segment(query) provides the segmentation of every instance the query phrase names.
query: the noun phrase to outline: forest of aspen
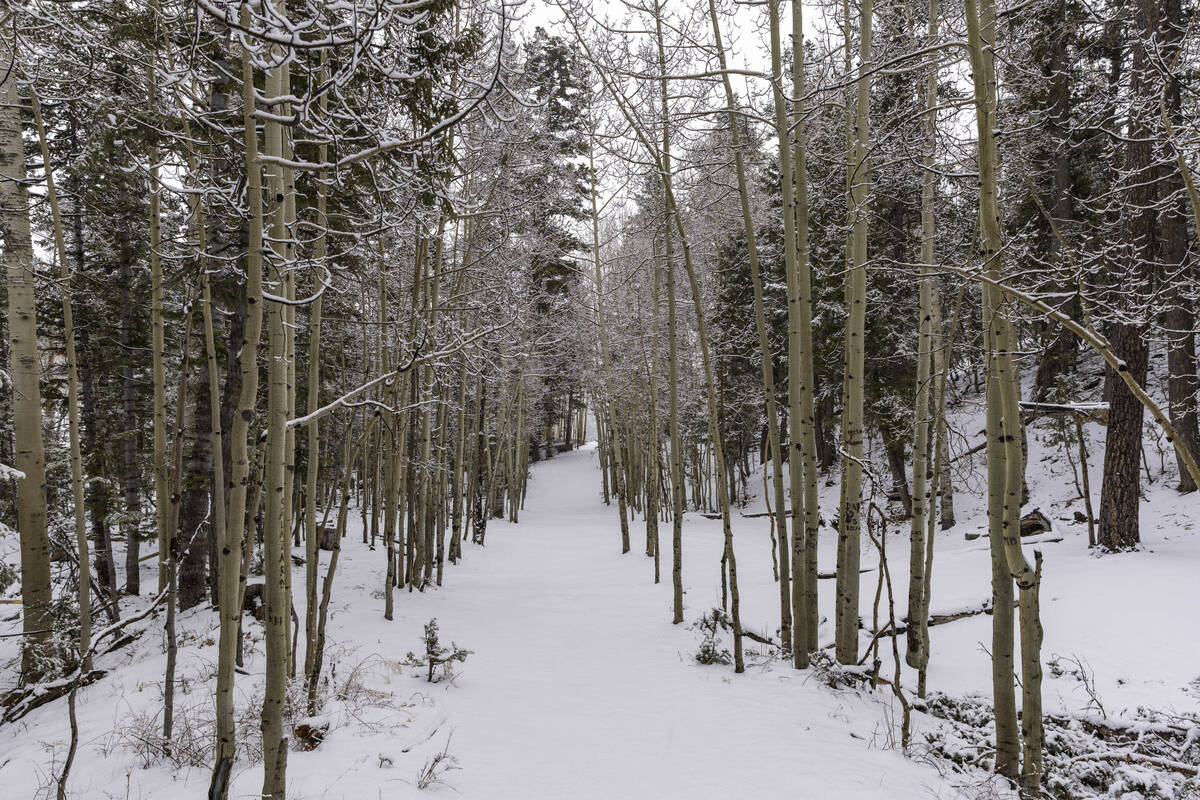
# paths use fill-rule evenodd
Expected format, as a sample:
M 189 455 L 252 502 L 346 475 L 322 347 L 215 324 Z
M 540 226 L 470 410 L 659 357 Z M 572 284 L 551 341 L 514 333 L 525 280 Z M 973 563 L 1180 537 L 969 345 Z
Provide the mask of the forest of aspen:
M 1005 800 L 1200 800 L 1200 2 L 1196 0 L 0 0 L 0 798 L 7 800 Z

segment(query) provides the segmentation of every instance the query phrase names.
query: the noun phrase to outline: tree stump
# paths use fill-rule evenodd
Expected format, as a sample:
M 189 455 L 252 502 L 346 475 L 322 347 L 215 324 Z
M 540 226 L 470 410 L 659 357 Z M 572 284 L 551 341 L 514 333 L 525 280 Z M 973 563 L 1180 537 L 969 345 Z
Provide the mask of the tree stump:
M 1036 508 L 1031 511 L 1022 517 L 1020 527 L 1020 535 L 1022 538 L 1032 536 L 1051 531 L 1052 529 L 1052 524 L 1048 517 Z
M 294 728 L 295 739 L 301 749 L 309 751 L 316 749 L 324 740 L 330 728 L 330 721 L 324 717 L 310 717 L 299 721 Z
M 264 585 L 261 583 L 248 583 L 245 588 L 242 607 L 243 612 L 249 612 L 256 620 L 261 621 L 264 619 Z
M 337 548 L 338 540 L 338 531 L 336 525 L 325 525 L 320 527 L 318 538 L 318 546 L 320 550 L 328 551 L 332 551 Z

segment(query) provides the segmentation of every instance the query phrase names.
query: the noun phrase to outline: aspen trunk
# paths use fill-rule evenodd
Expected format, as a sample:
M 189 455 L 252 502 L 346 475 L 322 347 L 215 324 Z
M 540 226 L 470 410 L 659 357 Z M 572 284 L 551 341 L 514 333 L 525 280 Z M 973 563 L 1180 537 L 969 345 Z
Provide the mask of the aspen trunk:
M 675 269 L 671 243 L 672 239 L 670 229 L 666 225 L 663 235 L 663 255 L 666 265 L 668 320 L 669 456 L 671 474 L 673 618 L 673 625 L 684 622 L 682 571 L 682 526 L 685 508 L 685 484 L 683 460 L 683 450 L 679 414 L 677 311 L 675 279 Z
M 211 282 L 206 268 L 202 275 L 202 295 L 201 299 L 206 352 L 211 425 L 210 432 L 212 459 L 212 494 L 211 505 L 212 527 L 211 537 L 218 549 L 218 559 L 223 555 L 227 546 L 232 556 L 233 548 L 228 539 L 228 535 L 224 489 L 225 484 L 224 461 L 221 454 L 223 436 L 221 417 L 220 381 L 213 324 Z M 229 558 L 225 558 L 225 566 L 232 568 L 235 562 Z M 220 580 L 220 574 L 213 576 L 216 581 Z
M 993 617 L 991 650 L 996 746 L 995 772 L 1015 781 L 1020 772 L 1019 741 L 1015 694 L 1012 677 L 1014 673 L 1013 631 L 1014 627 L 1012 582 L 1003 548 L 1003 431 L 995 381 L 989 365 L 987 381 L 988 400 L 986 404 L 988 521 L 991 560 Z M 989 330 L 989 343 L 985 344 L 987 351 L 991 351 Z
M 945 411 L 945 397 L 948 384 L 949 369 L 952 362 L 952 343 L 965 288 L 961 285 L 948 331 L 943 332 L 943 319 L 941 293 L 935 281 L 933 292 L 933 328 L 935 340 L 942 342 L 934 347 L 932 367 L 936 382 L 935 393 L 937 408 L 935 422 L 936 459 L 940 459 L 943 469 L 939 470 L 930 491 L 939 499 L 938 517 L 942 531 L 955 526 L 953 481 L 950 468 L 949 432 Z M 928 511 L 932 518 L 935 509 L 931 499 Z
M 280 165 L 283 204 L 282 255 L 288 268 L 281 270 L 279 277 L 283 290 L 282 294 L 289 301 L 295 300 L 296 271 L 292 267 L 296 262 L 296 191 L 294 170 L 286 164 L 294 159 L 291 125 L 281 129 L 281 148 L 279 153 L 284 163 Z M 296 418 L 296 388 L 295 305 L 290 302 L 284 308 L 284 362 L 286 366 L 286 419 Z M 295 427 L 285 425 L 283 517 L 282 534 L 286 541 L 293 526 L 293 517 L 296 507 L 295 480 Z M 287 678 L 295 677 L 296 661 L 292 624 L 293 608 L 291 553 L 291 542 L 287 544 L 282 573 L 285 599 L 283 622 L 287 659 Z M 290 71 L 291 59 L 284 59 L 280 67 L 279 98 L 291 95 Z M 292 103 L 285 101 L 276 110 L 289 118 L 292 113 Z M 286 17 L 286 2 L 279 0 L 279 17 Z M 283 778 L 281 773 L 281 791 L 283 788 Z
M 989 525 L 993 550 L 993 580 L 1001 579 L 1005 591 L 994 593 L 994 617 L 999 618 L 1001 600 L 1007 603 L 1008 630 L 999 632 L 1007 641 L 993 642 L 1009 649 L 1009 663 L 998 666 L 1004 654 L 993 650 L 997 735 L 997 771 L 1010 778 L 1016 776 L 1015 712 L 1009 705 L 1012 691 L 1011 652 L 1011 584 L 1015 580 L 1020 592 L 1022 713 L 1021 730 L 1024 751 L 1019 773 L 1023 797 L 1037 797 L 1040 790 L 1043 744 L 1040 649 L 1042 637 L 1038 594 L 1041 576 L 1041 555 L 1037 554 L 1035 568 L 1025 560 L 1020 543 L 1020 517 L 1024 467 L 1020 433 L 1019 380 L 1014 355 L 1016 337 L 1003 305 L 1003 296 L 995 284 L 1002 276 L 1002 248 L 997 176 L 999 161 L 994 134 L 997 94 L 992 46 L 997 30 L 994 0 L 965 0 L 969 53 L 973 75 L 978 137 L 980 253 L 986 276 L 992 281 L 983 288 L 983 314 L 988 370 L 987 422 L 989 497 Z M 1005 569 L 997 568 L 1001 558 Z
M 924 675 L 929 657 L 926 599 L 929 593 L 926 565 L 927 535 L 926 530 L 932 495 L 936 492 L 936 477 L 931 486 L 928 459 L 931 428 L 931 373 L 933 325 L 933 292 L 936 227 L 935 198 L 934 149 L 936 142 L 937 70 L 929 67 L 926 79 L 924 132 L 926 137 L 922 181 L 921 214 L 921 274 L 919 292 L 916 391 L 914 421 L 910 540 L 910 566 L 906 662 Z M 927 39 L 931 47 L 936 42 L 938 34 L 938 0 L 930 0 Z
M 709 348 L 702 294 L 692 259 L 689 243 L 681 214 L 673 191 L 669 110 L 661 0 L 656 0 L 654 12 L 660 76 L 660 109 L 663 133 L 661 150 L 656 154 L 654 145 L 646 138 L 643 143 L 652 156 L 657 155 L 662 177 L 667 229 L 674 223 L 693 301 L 708 403 L 708 424 L 714 468 L 714 479 L 721 516 L 725 547 L 722 562 L 729 580 L 730 618 L 734 642 L 734 666 L 737 673 L 744 672 L 742 630 L 740 616 L 740 598 L 730 515 L 730 502 L 726 482 L 727 465 L 724 453 L 719 420 L 720 408 L 712 359 Z
M 186 422 L 188 376 L 191 352 L 192 316 L 190 303 L 185 313 L 182 354 L 177 391 L 174 426 L 175 432 L 172 448 L 172 479 L 169 489 L 170 499 L 167 517 L 168 548 L 166 592 L 166 659 L 163 696 L 163 736 L 169 749 L 173 733 L 173 723 L 175 678 L 178 643 L 176 625 L 178 603 L 177 590 L 179 549 L 176 534 L 181 511 L 184 452 L 183 444 Z
M 659 516 L 662 493 L 660 462 L 661 445 L 659 440 L 660 428 L 658 409 L 657 359 L 660 330 L 659 314 L 661 282 L 657 244 L 651 268 L 653 272 L 652 318 L 652 330 L 650 347 L 646 367 L 649 396 L 649 417 L 648 424 L 649 434 L 646 448 L 648 465 L 646 510 L 645 515 L 648 547 L 653 547 L 649 554 L 654 558 L 654 584 L 659 583 L 661 578 Z M 581 430 L 579 437 L 581 441 L 585 437 Z
M 843 664 L 856 664 L 858 659 L 858 647 L 863 445 L 866 278 L 868 231 L 867 197 L 870 191 L 869 132 L 869 101 L 873 4 L 871 0 L 864 0 L 860 5 L 859 36 L 859 59 L 852 147 L 848 165 L 849 201 L 848 216 L 852 225 L 845 287 L 846 325 L 843 370 L 842 444 L 845 453 L 842 460 L 837 573 L 837 595 L 835 636 L 837 660 Z
M 930 480 L 926 510 L 925 553 L 923 591 L 921 602 L 921 623 L 926 629 L 924 644 L 926 648 L 925 659 L 918 673 L 918 696 L 924 698 L 926 693 L 926 677 L 929 642 L 927 629 L 928 625 L 937 516 L 934 512 L 934 499 L 937 494 L 937 487 L 943 483 L 942 477 L 949 471 L 949 453 L 946 431 L 945 410 L 946 404 L 947 371 L 944 365 L 949 362 L 952 351 L 954 335 L 965 290 L 965 285 L 960 285 L 951 322 L 942 344 L 934 349 L 932 355 L 933 384 L 931 402 L 935 404 L 933 415 L 933 432 L 935 436 L 933 451 L 934 464 Z M 935 284 L 932 294 L 932 328 L 936 333 L 941 331 L 940 293 Z
M 680 430 L 678 386 L 678 330 L 676 300 L 675 269 L 672 244 L 671 221 L 671 210 L 669 202 L 663 228 L 664 242 L 663 251 L 667 266 L 668 302 L 670 444 L 672 463 L 673 505 L 673 620 L 675 625 L 683 621 L 682 554 L 682 532 L 685 492 L 683 469 L 682 439 Z M 660 76 L 660 111 L 663 123 L 662 150 L 659 156 L 659 165 L 664 185 L 664 199 L 668 198 L 670 179 L 669 123 L 663 39 L 661 2 L 655 0 L 654 12 Z M 653 155 L 654 148 L 648 140 L 643 141 Z M 740 635 L 737 642 L 740 648 Z
M 668 179 L 665 183 L 669 212 L 674 218 L 681 245 L 683 260 L 688 277 L 695 309 L 698 337 L 705 374 L 709 409 L 709 426 L 717 501 L 721 515 L 725 545 L 723 559 L 729 580 L 730 618 L 734 641 L 734 666 L 737 673 L 744 672 L 742 630 L 740 616 L 740 597 L 730 515 L 730 503 L 725 478 L 727 467 L 722 445 L 718 420 L 718 401 L 707 337 L 705 318 L 702 303 L 703 299 L 682 221 Z M 664 149 L 664 156 L 670 151 Z
M 43 442 L 35 292 L 35 264 L 30 227 L 26 166 L 21 131 L 21 104 L 17 88 L 16 54 L 10 37 L 0 43 L 0 62 L 8 65 L 0 79 L 0 234 L 5 244 L 3 252 L 7 286 L 9 347 L 15 450 L 14 467 L 22 474 L 17 483 L 17 526 L 20 540 L 22 621 L 21 678 L 24 683 L 37 682 L 43 671 L 38 655 L 49 641 L 53 624 L 51 613 L 50 551 L 47 527 L 45 458 Z
M 453 462 L 451 466 L 450 483 L 451 513 L 451 539 L 448 557 L 453 564 L 461 558 L 461 542 L 464 535 L 464 485 L 466 457 L 466 444 L 468 435 L 467 382 L 468 377 L 466 356 L 462 356 L 458 384 L 457 419 L 455 427 Z
M 39 99 L 31 86 L 30 97 L 36 125 L 47 191 L 47 197 L 52 216 L 54 245 L 60 271 L 65 353 L 67 370 L 67 402 L 74 527 L 78 560 L 77 596 L 79 607 L 79 632 L 77 645 L 84 660 L 82 666 L 83 671 L 91 671 L 92 659 L 90 653 L 91 633 L 91 568 L 85 516 L 78 391 L 78 363 L 74 337 L 73 310 L 69 268 L 60 210 Z
M 264 763 L 262 797 L 266 800 L 282 800 L 286 795 L 287 740 L 283 728 L 283 706 L 286 694 L 288 654 L 288 626 L 290 610 L 290 537 L 286 518 L 291 500 L 287 478 L 287 424 L 289 400 L 287 353 L 286 310 L 280 302 L 271 302 L 267 310 L 268 344 L 267 446 L 264 476 L 265 516 L 264 520 L 265 626 L 266 661 L 264 698 L 261 723 Z M 265 155 L 271 158 L 268 195 L 271 199 L 271 254 L 269 270 L 273 290 L 286 296 L 284 273 L 287 266 L 287 225 L 284 171 L 276 160 L 283 156 L 284 127 L 277 121 L 266 121 Z M 265 90 L 267 99 L 278 98 L 285 94 L 284 67 L 278 66 L 269 70 Z M 272 113 L 281 114 L 282 103 L 272 105 Z
M 611 472 L 613 492 L 617 496 L 621 535 L 621 553 L 627 553 L 630 549 L 630 540 L 628 524 L 627 487 L 621 445 L 620 425 L 615 398 L 615 388 L 612 377 L 610 350 L 605 322 L 604 297 L 599 231 L 599 215 L 593 150 L 589 146 L 589 164 L 593 266 L 597 297 L 597 316 L 600 338 L 602 367 L 608 401 L 606 405 L 607 419 L 606 430 L 609 450 L 613 458 L 613 468 Z
M 305 611 L 305 648 L 304 675 L 307 681 L 312 678 L 316 644 L 317 624 L 319 540 L 323 534 L 317 530 L 316 505 L 320 464 L 320 445 L 319 422 L 314 422 L 307 431 L 307 456 L 305 482 L 305 570 Z M 310 413 L 320 406 L 320 372 L 323 289 L 315 287 L 318 295 L 309 308 L 308 378 L 306 409 Z M 324 227 L 327 223 L 327 200 L 324 180 L 317 180 L 317 223 Z M 323 268 L 327 255 L 327 234 L 322 230 L 315 243 L 314 256 L 318 264 Z M 326 76 L 326 52 L 322 51 L 318 83 L 324 83 Z M 318 147 L 318 161 L 324 164 L 328 156 L 328 145 L 323 141 Z M 319 112 L 323 117 L 327 112 L 327 95 L 322 94 L 318 104 Z M 314 688 L 310 682 L 309 691 L 312 698 Z
M 162 591 L 167 585 L 168 544 L 172 534 L 168 528 L 168 519 L 170 499 L 167 445 L 167 427 L 165 357 L 164 285 L 161 255 L 162 244 L 161 229 L 161 187 L 158 148 L 152 148 L 149 193 L 149 257 L 151 273 L 151 344 L 153 396 L 152 412 L 153 424 L 153 470 L 156 534 L 158 549 L 158 592 Z M 148 100 L 151 107 L 157 107 L 158 101 L 157 75 L 151 59 L 148 80 Z M 157 1 L 153 5 L 157 18 L 158 6 Z
M 242 555 L 253 547 L 253 530 L 246 536 L 247 497 L 250 472 L 250 440 L 258 387 L 257 355 L 262 325 L 263 213 L 261 171 L 258 159 L 258 142 L 254 112 L 254 73 L 250 51 L 243 49 L 241 53 L 244 159 L 247 181 L 247 201 L 250 217 L 245 265 L 245 292 L 247 312 L 240 355 L 241 384 L 236 411 L 231 420 L 230 439 L 231 464 L 229 506 L 223 540 L 218 542 L 218 590 L 220 619 L 216 700 L 217 746 L 210 795 L 214 800 L 225 800 L 236 751 L 233 687 L 242 602 L 246 576 L 239 562 L 249 561 Z M 249 23 L 249 8 L 242 9 L 243 24 Z M 247 538 L 249 547 L 243 545 L 243 538 Z
M 772 481 L 777 512 L 770 519 L 775 528 L 778 551 L 778 572 L 781 610 L 781 648 L 786 651 L 792 647 L 792 610 L 791 606 L 789 546 L 778 416 L 775 399 L 774 365 L 766 327 L 761 276 L 755 228 L 751 211 L 734 93 L 728 72 L 715 1 L 709 0 L 709 11 L 727 103 L 727 117 L 734 153 L 744 234 L 746 238 L 753 293 L 755 320 L 758 337 L 763 397 L 767 420 L 767 444 L 773 459 Z M 790 193 L 791 189 L 785 186 L 784 191 Z
M 603 501 L 606 506 L 611 504 L 609 485 L 608 452 L 610 446 L 605 427 L 603 412 L 598 408 L 592 411 L 596 426 L 598 457 L 600 463 L 602 492 Z
M 792 10 L 793 63 L 792 68 L 794 102 L 792 110 L 792 125 L 795 131 L 792 163 L 795 192 L 796 242 L 796 272 L 789 286 L 788 304 L 789 362 L 799 364 L 797 385 L 793 391 L 793 371 L 789 369 L 789 420 L 799 415 L 798 430 L 803 464 L 802 483 L 792 483 L 793 495 L 800 487 L 803 497 L 803 503 L 793 502 L 793 540 L 802 515 L 804 538 L 802 571 L 793 555 L 793 570 L 802 573 L 803 623 L 794 618 L 794 625 L 803 626 L 808 653 L 818 650 L 818 570 L 817 553 L 820 518 L 817 482 L 818 475 L 816 405 L 815 401 L 816 381 L 814 365 L 812 268 L 809 243 L 809 203 L 806 122 L 798 101 L 807 90 L 804 75 L 803 3 L 793 2 Z M 793 581 L 793 608 L 798 581 Z
M 797 131 L 794 150 L 788 132 L 791 123 L 782 87 L 782 53 L 779 4 L 774 0 L 768 4 L 771 45 L 774 108 L 784 211 L 784 254 L 788 304 L 788 394 L 789 484 L 792 520 L 791 563 L 794 572 L 791 593 L 793 624 L 793 664 L 798 668 L 808 667 L 810 653 L 817 649 L 816 553 L 818 512 L 816 493 L 816 465 L 811 328 L 811 276 L 808 247 L 808 203 L 805 129 L 799 108 L 792 109 Z M 793 94 L 798 96 L 804 90 L 801 5 L 793 3 L 793 40 L 801 43 L 793 53 Z M 786 508 L 777 503 L 781 515 Z
M 121 368 L 123 425 L 122 438 L 122 485 L 124 497 L 124 515 L 121 525 L 126 543 L 125 564 L 125 593 L 132 596 L 140 595 L 140 565 L 141 479 L 137 448 L 140 425 L 134 369 L 132 361 L 134 356 L 133 337 L 133 308 L 129 288 L 132 281 L 130 270 L 133 254 L 126 237 L 122 237 L 124 250 L 120 272 L 123 276 L 120 294 L 124 307 L 120 327 L 120 342 L 124 351 Z

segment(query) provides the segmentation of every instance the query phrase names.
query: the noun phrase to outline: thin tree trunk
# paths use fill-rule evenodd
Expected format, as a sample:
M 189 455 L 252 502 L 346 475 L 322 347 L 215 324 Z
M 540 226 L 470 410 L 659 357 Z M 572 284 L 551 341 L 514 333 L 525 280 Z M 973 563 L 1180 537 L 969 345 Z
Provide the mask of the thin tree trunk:
M 923 676 L 929 660 L 928 614 L 924 599 L 929 596 L 928 577 L 926 573 L 927 520 L 936 490 L 936 474 L 930 482 L 928 458 L 931 435 L 931 411 L 936 422 L 938 415 L 933 411 L 931 374 L 933 343 L 936 218 L 935 214 L 936 176 L 934 169 L 934 149 L 936 145 L 937 69 L 930 66 L 926 75 L 924 129 L 926 139 L 922 180 L 921 215 L 921 240 L 916 389 L 914 420 L 910 543 L 910 566 L 906 662 Z M 928 46 L 934 46 L 938 36 L 938 0 L 929 0 L 927 39 Z
M 630 549 L 630 539 L 628 525 L 627 490 L 621 445 L 620 423 L 618 419 L 611 365 L 610 350 L 605 322 L 603 281 L 600 250 L 598 201 L 593 149 L 589 147 L 589 162 L 593 267 L 597 298 L 597 317 L 601 343 L 601 358 L 608 401 L 606 405 L 607 419 L 606 429 L 610 452 L 613 459 L 612 479 L 614 492 L 617 496 L 621 536 L 621 553 L 627 553 Z
M 654 560 L 654 583 L 659 583 L 661 578 L 659 518 L 662 489 L 660 462 L 661 445 L 660 440 L 660 424 L 658 414 L 658 354 L 660 330 L 659 312 L 661 288 L 661 275 L 659 265 L 659 256 L 656 245 L 651 268 L 653 272 L 652 318 L 652 330 L 650 346 L 646 367 L 649 396 L 649 409 L 647 453 L 649 466 L 645 517 L 648 543 L 653 549 L 651 554 Z M 584 435 L 581 430 L 579 437 L 582 442 Z
M 287 453 L 288 384 L 286 312 L 282 304 L 273 301 L 267 310 L 268 346 L 267 447 L 264 473 L 265 517 L 264 521 L 265 625 L 266 664 L 261 726 L 264 763 L 263 800 L 283 800 L 286 793 L 287 740 L 283 728 L 283 708 L 286 696 L 288 653 L 288 623 L 291 607 L 289 574 L 291 541 L 287 521 L 287 507 L 291 501 L 287 478 Z M 277 161 L 283 156 L 285 132 L 280 122 L 270 119 L 266 122 L 265 155 L 270 159 L 268 195 L 271 199 L 271 254 L 269 270 L 272 285 L 278 293 L 283 285 L 283 272 L 288 265 L 286 241 L 288 237 L 284 171 Z M 278 98 L 286 94 L 284 67 L 276 66 L 268 71 L 264 96 Z M 282 115 L 282 104 L 275 104 L 271 112 Z
M 468 436 L 467 382 L 468 376 L 468 363 L 464 354 L 461 359 L 458 381 L 457 421 L 455 426 L 454 451 L 450 477 L 451 519 L 451 538 L 448 558 L 455 564 L 462 556 L 461 542 L 464 535 L 464 486 L 466 474 L 466 444 Z
M 230 431 L 230 460 L 231 464 L 229 506 L 223 540 L 218 542 L 218 594 L 220 619 L 216 697 L 217 742 L 213 774 L 209 793 L 211 800 L 225 800 L 236 751 L 233 692 L 245 578 L 241 565 L 245 547 L 250 443 L 258 386 L 257 355 L 262 326 L 263 213 L 261 171 L 258 159 L 258 140 L 254 115 L 254 71 L 251 53 L 245 48 L 241 53 L 244 161 L 247 177 L 247 201 L 250 219 L 245 267 L 245 292 L 247 313 L 240 350 L 241 387 Z M 242 24 L 249 24 L 249 7 L 242 7 Z M 252 549 L 253 534 L 251 530 L 248 543 Z
M 866 201 L 870 191 L 869 132 L 869 104 L 873 0 L 860 2 L 859 39 L 859 59 L 852 148 L 848 165 L 849 198 L 848 214 L 852 227 L 849 243 L 848 267 L 845 282 L 846 327 L 843 371 L 842 446 L 844 452 L 842 460 L 837 573 L 837 596 L 835 635 L 837 660 L 843 664 L 856 664 L 858 659 L 858 647 L 863 451 L 863 425 L 866 283 L 866 268 L 868 237 L 868 210 Z
M 121 373 L 122 383 L 122 405 L 124 429 L 122 433 L 122 477 L 125 512 L 122 523 L 126 545 L 125 562 L 125 592 L 133 597 L 140 594 L 140 562 L 141 479 L 138 455 L 138 442 L 140 427 L 136 385 L 133 362 L 133 306 L 129 290 L 131 282 L 130 264 L 133 255 L 126 241 L 121 270 L 123 277 L 120 293 L 123 305 L 120 336 L 123 353 Z
M 305 566 L 306 570 L 305 583 L 305 644 L 304 675 L 309 683 L 309 697 L 313 697 L 314 662 L 316 657 L 319 543 L 324 533 L 317 528 L 316 506 L 320 465 L 320 440 L 319 421 L 308 426 L 305 484 Z M 320 406 L 320 373 L 323 285 L 309 308 L 308 368 L 306 407 L 308 414 Z M 327 225 L 327 191 L 323 174 L 317 182 L 317 223 L 322 226 Z M 327 255 L 327 234 L 323 229 L 318 235 L 314 248 L 314 257 L 319 267 L 324 267 Z M 322 51 L 318 83 L 323 84 L 326 79 L 326 52 Z M 318 147 L 318 163 L 325 163 L 328 156 L 328 145 L 323 141 Z M 322 118 L 327 115 L 327 94 L 322 93 L 318 105 L 319 113 Z M 349 475 L 349 462 L 344 467 Z
M 172 451 L 172 480 L 169 489 L 170 501 L 166 520 L 168 533 L 167 545 L 168 549 L 166 592 L 167 611 L 165 624 L 166 656 L 163 697 L 163 736 L 169 756 L 173 731 L 175 678 L 178 644 L 176 626 L 178 604 L 177 587 L 179 546 L 176 534 L 181 508 L 183 472 L 183 456 L 186 421 L 188 373 L 189 372 L 192 323 L 191 306 L 189 302 L 186 306 L 184 325 L 184 338 L 178 384 L 174 426 L 175 433 Z
M 730 617 L 734 643 L 734 666 L 737 673 L 744 672 L 743 639 L 740 615 L 740 600 L 726 480 L 727 465 L 722 444 L 717 387 L 709 346 L 701 291 L 682 217 L 673 190 L 669 109 L 661 0 L 656 0 L 654 11 L 659 68 L 660 108 L 663 136 L 659 151 L 637 126 L 625 106 L 620 107 L 650 155 L 657 161 L 662 178 L 667 230 L 673 221 L 680 243 L 683 261 L 691 290 L 708 400 L 708 426 L 715 472 L 714 479 L 721 516 L 725 547 L 722 560 L 726 566 L 729 581 Z
M 683 605 L 682 560 L 682 527 L 685 509 L 686 490 L 683 461 L 683 446 L 680 428 L 678 370 L 678 332 L 674 258 L 672 250 L 672 236 L 669 225 L 664 227 L 663 237 L 663 256 L 666 266 L 668 325 L 669 451 L 671 474 L 672 516 L 672 541 L 673 625 L 684 622 Z
M 151 274 L 151 345 L 153 397 L 152 411 L 153 425 L 153 470 L 156 534 L 158 549 L 158 592 L 166 588 L 169 556 L 168 543 L 172 535 L 168 529 L 170 496 L 167 445 L 167 413 L 165 359 L 164 282 L 161 255 L 161 187 L 158 148 L 152 148 L 149 187 L 149 255 Z M 150 60 L 148 82 L 150 107 L 157 107 L 157 76 L 154 66 L 154 60 Z M 156 19 L 159 5 L 155 1 L 154 7 Z
M 789 545 L 780 440 L 773 361 L 765 320 L 762 282 L 755 227 L 751 211 L 735 97 L 728 72 L 715 1 L 709 0 L 709 11 L 727 103 L 727 117 L 734 153 L 744 234 L 747 245 L 760 358 L 763 399 L 767 420 L 767 445 L 773 456 L 772 482 L 777 513 L 770 520 L 775 529 L 778 552 L 778 576 L 781 611 L 781 648 L 786 651 L 792 647 L 792 609 L 791 605 Z M 790 193 L 790 186 L 783 190 Z
M 76 352 L 70 279 L 64 232 L 39 99 L 31 85 L 30 97 L 37 130 L 47 190 L 47 197 L 52 216 L 55 253 L 59 263 L 68 391 L 67 400 L 74 525 L 78 559 L 77 596 L 79 607 L 79 632 L 77 645 L 84 660 L 80 668 L 84 673 L 92 669 L 91 646 L 91 567 L 86 525 L 80 435 L 78 361 Z
M 287 164 L 294 160 L 291 126 L 281 129 L 281 138 L 283 214 L 283 256 L 289 268 L 296 263 L 296 191 L 294 170 Z M 295 304 L 290 302 L 284 308 L 284 359 L 286 366 L 286 415 L 288 420 L 296 418 L 296 385 Z M 297 505 L 295 501 L 295 427 L 288 424 L 285 428 L 283 517 L 282 534 L 286 540 Z M 296 657 L 292 624 L 294 614 L 292 586 L 291 547 L 289 542 L 284 556 L 282 573 L 285 599 L 283 623 L 287 656 L 287 678 L 295 677 L 296 672 Z M 283 289 L 283 296 L 290 301 L 295 300 L 296 269 L 282 269 L 279 276 Z M 280 98 L 291 94 L 290 72 L 291 59 L 284 59 L 280 67 Z M 286 117 L 292 115 L 292 104 L 285 100 L 277 111 Z M 286 16 L 286 0 L 277 0 L 280 19 Z M 284 790 L 283 771 L 280 772 L 280 789 Z M 280 759 L 286 761 L 286 753 Z
M 937 517 L 943 531 L 955 526 L 953 481 L 950 468 L 949 433 L 945 410 L 949 368 L 952 362 L 952 343 L 964 292 L 963 284 L 960 287 L 949 329 L 943 333 L 943 322 L 941 292 L 935 281 L 932 300 L 933 315 L 932 326 L 935 339 L 942 342 L 933 348 L 933 373 L 936 381 L 935 400 L 937 404 L 934 429 L 936 453 L 935 460 L 940 458 L 943 468 L 939 470 L 930 491 L 939 501 Z M 927 512 L 933 517 L 935 509 L 932 498 Z

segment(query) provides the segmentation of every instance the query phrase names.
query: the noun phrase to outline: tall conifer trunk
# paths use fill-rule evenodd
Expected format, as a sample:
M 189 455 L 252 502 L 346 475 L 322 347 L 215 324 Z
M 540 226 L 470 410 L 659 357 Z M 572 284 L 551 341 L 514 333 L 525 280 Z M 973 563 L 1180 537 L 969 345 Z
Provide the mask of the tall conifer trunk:
M 1123 310 L 1135 319 L 1142 313 L 1137 307 L 1149 292 L 1152 267 L 1156 259 L 1159 233 L 1156 186 L 1154 180 L 1153 133 L 1147 119 L 1157 105 L 1154 67 L 1151 61 L 1151 41 L 1157 32 L 1159 10 L 1157 0 L 1138 0 L 1135 7 L 1135 35 L 1131 38 L 1130 113 L 1125 141 L 1125 172 L 1128 185 L 1123 222 L 1123 253 L 1116 287 Z M 1104 462 L 1098 540 L 1100 545 L 1111 550 L 1131 549 L 1139 544 L 1140 470 L 1144 408 L 1139 400 L 1121 381 L 1113 381 Z M 1149 353 L 1146 322 L 1123 319 L 1114 324 L 1110 341 L 1127 374 L 1140 386 L 1146 383 Z

